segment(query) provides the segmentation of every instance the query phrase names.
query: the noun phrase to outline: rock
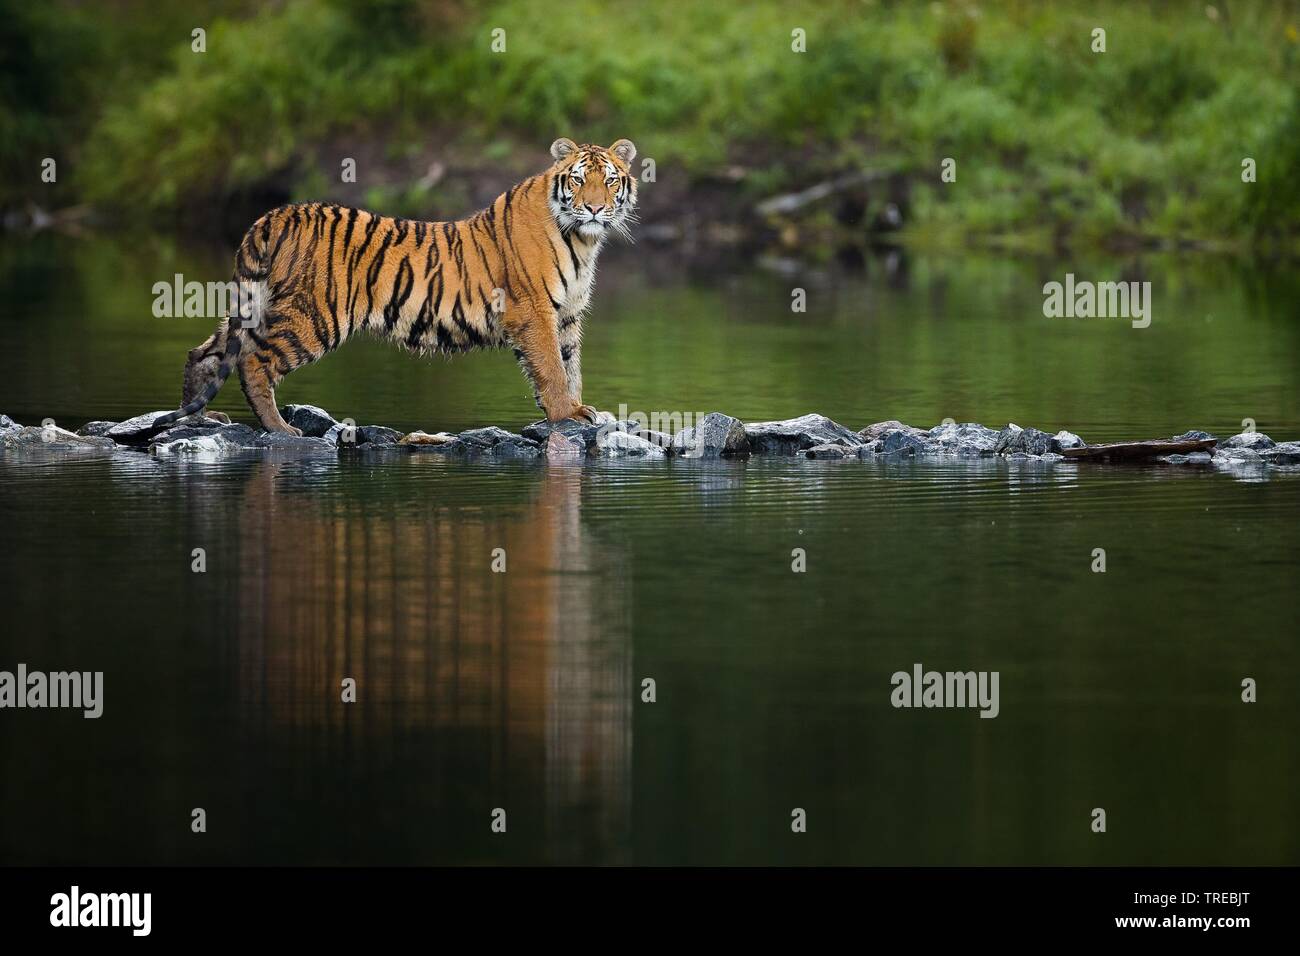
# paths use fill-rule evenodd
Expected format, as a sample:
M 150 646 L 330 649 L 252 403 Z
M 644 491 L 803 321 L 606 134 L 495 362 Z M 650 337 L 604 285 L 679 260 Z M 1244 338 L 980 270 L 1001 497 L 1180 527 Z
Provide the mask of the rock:
M 162 456 L 185 455 L 193 454 L 211 457 L 246 451 L 271 450 L 313 453 L 332 453 L 335 448 L 333 442 L 325 438 L 292 435 L 287 433 L 258 431 L 244 424 L 212 422 L 208 424 L 194 423 L 168 430 L 158 436 L 150 445 L 151 453 Z
M 565 460 L 581 460 L 586 454 L 586 447 L 580 439 L 567 436 L 557 430 L 551 432 L 544 446 L 544 453 L 548 460 L 560 461 Z
M 542 454 L 541 446 L 538 442 L 494 425 L 487 425 L 487 428 L 472 428 L 456 436 L 470 454 L 489 453 L 498 458 L 536 458 Z
M 150 439 L 150 444 L 164 444 L 181 439 L 200 437 L 212 434 L 224 428 L 233 427 L 213 420 L 202 417 L 192 417 L 163 430 Z M 238 426 L 246 431 L 246 435 L 240 434 L 239 438 L 250 443 L 257 432 L 247 426 Z
M 77 434 L 89 437 L 107 437 L 107 432 L 120 423 L 108 421 L 92 421 L 87 423 L 77 430 Z
M 666 451 L 658 445 L 636 435 L 623 431 L 613 431 L 602 436 L 597 445 L 600 456 L 610 458 L 666 458 Z
M 978 423 L 951 423 L 936 426 L 925 434 L 937 450 L 964 455 L 993 455 L 1000 434 Z
M 460 432 L 457 437 L 469 454 L 479 454 L 488 453 L 495 457 L 510 458 L 535 458 L 540 456 L 541 450 L 539 442 L 509 432 L 497 426 L 489 426 Z
M 896 420 L 875 423 L 861 430 L 857 434 L 866 443 L 882 437 L 888 432 L 899 431 L 907 432 L 919 437 L 928 433 L 922 429 L 907 425 Z M 929 434 L 933 434 L 935 429 L 931 429 Z M 941 428 L 946 426 L 935 426 Z
M 225 440 L 220 434 L 213 433 L 194 437 L 183 437 L 169 442 L 152 444 L 149 449 L 150 453 L 160 457 L 191 456 L 210 458 L 220 457 L 241 450 L 240 446 L 235 445 Z
M 145 444 L 168 425 L 157 425 L 157 419 L 174 414 L 175 410 L 165 410 L 146 413 L 129 419 L 114 426 L 105 432 L 106 436 L 119 444 L 134 445 Z
M 712 412 L 702 417 L 695 426 L 685 429 L 672 439 L 671 445 L 674 455 L 692 458 L 714 458 L 747 455 L 751 452 L 745 425 L 737 419 L 719 412 Z
M 834 460 L 843 459 L 855 451 L 842 445 L 824 444 L 807 449 L 804 454 L 808 459 L 827 460 Z
M 1008 455 L 1018 452 L 1030 455 L 1041 456 L 1059 451 L 1052 436 L 1035 428 L 1021 428 L 1012 422 L 998 434 L 994 449 L 996 454 Z
M 15 423 L 10 426 L 0 428 L 0 447 L 7 449 L 35 449 L 39 448 L 63 451 L 84 451 L 100 449 L 114 449 L 117 445 L 110 439 L 98 436 L 81 436 L 54 425 L 44 426 L 22 426 Z
M 780 455 L 794 455 L 801 451 L 820 445 L 837 444 L 850 448 L 856 448 L 864 443 L 857 433 L 819 414 L 811 413 L 794 419 L 746 424 L 744 430 L 752 452 L 761 454 Z
M 388 445 L 397 443 L 402 434 L 398 430 L 379 425 L 369 425 L 358 428 L 358 445 Z
M 927 441 L 908 431 L 897 430 L 888 432 L 878 439 L 877 453 L 883 455 L 912 456 L 925 453 L 931 448 Z
M 1263 459 L 1274 465 L 1295 465 L 1300 464 L 1300 441 L 1278 443 L 1258 453 Z
M 1260 432 L 1247 431 L 1230 437 L 1219 442 L 1217 447 L 1232 449 L 1249 449 L 1258 452 L 1274 446 L 1275 442 L 1268 436 Z
M 405 445 L 425 445 L 434 446 L 457 442 L 457 436 L 444 432 L 429 434 L 422 431 L 416 431 L 398 438 L 398 444 Z
M 1173 436 L 1172 441 L 1197 441 L 1214 440 L 1216 436 L 1204 431 L 1194 430 L 1190 430 L 1178 436 Z
M 1163 463 L 1174 465 L 1206 465 L 1211 463 L 1213 457 L 1207 452 L 1195 452 L 1188 454 L 1173 454 L 1160 456 L 1156 459 Z
M 299 452 L 316 452 L 333 451 L 336 445 L 324 437 L 299 436 L 281 432 L 253 432 L 254 437 L 249 445 L 241 447 L 263 448 Z M 229 425 L 217 434 L 230 442 L 232 433 L 227 430 L 242 427 L 237 425 Z
M 1259 452 L 1247 447 L 1226 446 L 1222 443 L 1214 449 L 1213 457 L 1215 461 L 1233 461 L 1243 463 L 1260 462 L 1264 460 Z
M 662 447 L 666 450 L 670 450 L 673 444 L 674 436 L 662 432 L 647 428 L 639 428 L 630 429 L 629 433 L 635 435 Z
M 1060 430 L 1053 436 L 1054 450 L 1058 451 L 1069 448 L 1084 448 L 1086 444 L 1081 437 L 1071 432 L 1064 430 Z
M 565 419 L 554 423 L 544 420 L 530 424 L 522 429 L 522 437 L 541 443 L 545 442 L 553 431 L 558 431 L 567 437 L 576 438 L 582 441 L 585 448 L 590 449 L 595 443 L 597 435 L 607 424 L 591 424 L 571 419 Z
M 521 437 L 507 431 L 497 426 L 488 426 L 480 428 L 467 430 L 458 434 L 459 439 L 469 445 L 478 446 L 489 448 L 502 441 L 507 441 Z
M 8 416 L 9 415 L 0 414 L 0 432 L 9 430 L 21 427 L 21 426 Z
M 324 437 L 339 423 L 326 411 L 314 405 L 287 405 L 279 410 L 286 423 L 301 430 L 304 437 Z

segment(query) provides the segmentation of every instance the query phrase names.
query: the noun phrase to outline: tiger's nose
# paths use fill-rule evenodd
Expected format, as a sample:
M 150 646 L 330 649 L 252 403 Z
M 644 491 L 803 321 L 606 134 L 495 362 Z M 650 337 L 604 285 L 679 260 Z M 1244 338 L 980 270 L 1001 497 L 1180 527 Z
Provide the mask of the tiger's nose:
M 597 214 L 605 208 L 605 204 L 597 205 L 593 205 L 589 203 L 585 204 L 587 210 L 594 215 Z

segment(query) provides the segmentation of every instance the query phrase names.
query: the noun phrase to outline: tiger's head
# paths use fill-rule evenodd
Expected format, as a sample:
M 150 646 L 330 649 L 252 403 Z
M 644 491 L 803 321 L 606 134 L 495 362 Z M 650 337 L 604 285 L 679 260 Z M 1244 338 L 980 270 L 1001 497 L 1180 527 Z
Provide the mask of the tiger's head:
M 620 139 L 607 148 L 589 144 L 578 145 L 568 138 L 560 138 L 553 143 L 550 150 L 555 162 L 551 170 L 552 180 L 549 197 L 551 212 L 563 232 L 575 231 L 586 240 L 602 239 L 612 229 L 627 237 L 637 198 L 636 179 L 630 169 L 637 150 L 630 140 Z

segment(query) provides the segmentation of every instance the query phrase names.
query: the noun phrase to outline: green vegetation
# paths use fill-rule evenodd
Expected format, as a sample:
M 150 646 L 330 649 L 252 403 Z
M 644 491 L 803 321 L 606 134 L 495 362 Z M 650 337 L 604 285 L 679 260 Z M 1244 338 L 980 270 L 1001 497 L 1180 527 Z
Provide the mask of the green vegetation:
M 69 155 L 68 186 L 77 197 L 130 214 L 173 213 L 276 181 L 300 195 L 329 187 L 311 158 L 326 144 L 383 143 L 380 160 L 437 155 L 451 143 L 498 166 L 535 155 L 557 134 L 607 141 L 629 135 L 657 163 L 660 182 L 683 171 L 695 180 L 728 166 L 744 167 L 746 198 L 803 186 L 857 165 L 903 172 L 914 181 L 912 219 L 918 233 L 998 238 L 1034 236 L 1088 243 L 1155 238 L 1222 243 L 1294 238 L 1300 217 L 1299 13 L 1294 3 L 947 3 L 821 2 L 798 8 L 788 2 L 627 4 L 381 0 L 289 0 L 273 6 L 226 4 L 235 14 L 207 18 L 207 53 L 190 52 L 191 15 L 159 17 L 153 4 L 126 2 L 108 36 L 90 36 L 93 8 L 59 4 L 10 18 L 22 79 L 0 87 L 6 200 L 33 194 L 41 155 Z M 437 205 L 436 191 L 405 184 L 373 195 L 414 214 Z M 1241 183 L 1241 162 L 1248 155 L 1258 162 L 1256 184 Z M 957 183 L 939 182 L 942 158 L 957 159 Z M 807 53 L 791 52 L 793 28 L 806 30 Z M 1091 32 L 1106 29 L 1106 53 L 1093 53 Z M 505 29 L 506 53 L 491 52 L 494 28 Z

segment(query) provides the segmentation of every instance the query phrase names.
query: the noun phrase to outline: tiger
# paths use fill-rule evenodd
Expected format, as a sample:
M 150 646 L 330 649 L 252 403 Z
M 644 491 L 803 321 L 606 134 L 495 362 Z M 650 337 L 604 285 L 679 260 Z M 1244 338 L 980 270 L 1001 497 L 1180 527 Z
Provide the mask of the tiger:
M 360 209 L 319 202 L 286 204 L 263 215 L 245 234 L 236 255 L 234 282 L 241 291 L 238 304 L 210 337 L 187 354 L 180 409 L 153 420 L 151 431 L 197 413 L 228 422 L 228 417 L 206 409 L 234 369 L 238 369 L 243 393 L 263 429 L 297 435 L 303 432 L 281 418 L 274 390 L 288 373 L 316 361 L 361 331 L 384 337 L 417 354 L 446 354 L 510 346 L 532 388 L 534 400 L 550 422 L 571 419 L 596 424 L 599 412 L 582 401 L 581 343 L 583 317 L 590 302 L 598 255 L 612 233 L 629 237 L 637 200 L 637 181 L 631 170 L 637 147 L 623 138 L 607 148 L 562 137 L 550 146 L 551 166 L 513 186 L 480 212 L 459 221 L 429 222 L 382 216 Z

